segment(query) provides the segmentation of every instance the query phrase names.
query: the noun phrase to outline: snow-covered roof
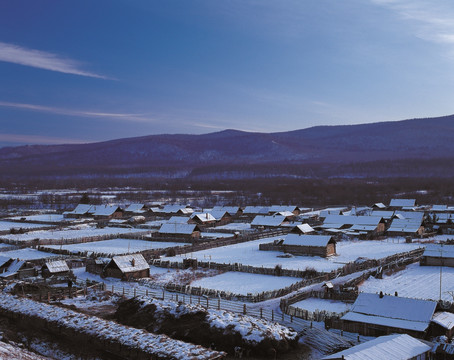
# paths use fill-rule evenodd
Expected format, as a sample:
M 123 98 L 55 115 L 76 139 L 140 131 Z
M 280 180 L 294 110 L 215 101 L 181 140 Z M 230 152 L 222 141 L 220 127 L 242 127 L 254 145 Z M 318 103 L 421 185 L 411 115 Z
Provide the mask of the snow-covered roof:
M 414 207 L 416 204 L 416 199 L 391 199 L 390 206 L 391 207 Z
M 212 213 L 216 211 L 223 211 L 227 212 L 232 215 L 235 215 L 240 209 L 240 207 L 238 206 L 214 206 L 211 212 Z
M 166 223 L 173 224 L 177 223 L 178 224 L 187 224 L 189 217 L 181 216 L 173 216 L 168 220 L 167 219 Z
M 304 233 L 310 233 L 315 231 L 309 224 L 305 223 L 306 224 L 302 224 L 298 225 L 295 227 L 299 232 Z
M 74 210 L 66 213 L 69 213 L 67 214 L 83 215 L 87 213 L 88 213 L 92 206 L 93 205 L 85 204 L 78 204 Z
M 322 359 L 338 359 L 353 360 L 380 359 L 395 360 L 412 359 L 431 350 L 430 346 L 406 334 L 395 334 L 380 337 L 360 344 L 343 351 L 325 357 Z
M 142 254 L 130 254 L 126 255 L 122 255 L 113 257 L 112 260 L 123 273 L 129 273 L 131 272 L 145 270 L 149 268 L 149 264 L 146 261 Z
M 144 208 L 145 205 L 144 204 L 134 203 L 135 204 L 131 204 L 127 207 L 126 207 L 125 211 L 130 212 L 137 213 L 141 213 L 145 211 Z
M 439 325 L 448 330 L 451 330 L 454 326 L 454 314 L 449 312 L 436 312 L 431 321 Z
M 434 220 L 434 215 L 435 217 L 435 223 L 440 224 L 446 224 L 450 218 L 452 222 L 452 214 L 448 213 L 430 213 L 429 215 L 431 220 Z
M 433 301 L 423 300 L 386 295 L 380 298 L 379 294 L 364 293 L 360 293 L 357 298 L 350 311 L 341 318 L 344 320 L 367 323 L 418 331 L 425 331 L 429 325 L 436 308 L 437 303 Z
M 25 261 L 15 259 L 8 267 L 4 272 L 0 274 L 0 277 L 4 278 L 15 275 L 22 267 L 25 263 Z
M 246 206 L 244 210 L 243 209 L 243 214 L 268 214 L 269 210 L 269 207 L 257 206 Z
M 65 260 L 59 260 L 57 261 L 51 261 L 46 263 L 45 265 L 51 274 L 52 273 L 56 273 L 70 271 L 70 270 Z
M 373 206 L 373 207 L 381 209 L 385 209 L 386 207 L 387 206 L 382 203 L 375 203 Z
M 224 210 L 213 210 L 209 212 L 211 216 L 215 218 L 216 220 L 220 220 L 225 216 L 231 214 L 228 211 Z
M 166 205 L 162 208 L 164 209 L 156 209 L 156 211 L 155 212 L 171 214 L 176 214 L 177 212 L 181 212 L 185 214 L 191 214 L 193 211 L 194 210 L 190 208 L 185 205 L 173 204 L 169 204 L 171 205 Z
M 448 210 L 448 206 L 446 205 L 433 205 L 432 207 L 432 211 L 446 211 Z
M 284 240 L 284 245 L 292 245 L 307 246 L 322 247 L 326 247 L 332 238 L 331 236 L 327 235 L 307 235 L 291 234 L 287 234 Z
M 197 219 L 200 223 L 216 221 L 216 218 L 212 215 L 209 213 L 194 213 L 191 217 L 191 219 Z
M 454 258 L 454 245 L 446 245 L 432 244 L 428 244 L 425 249 L 423 256 L 427 257 L 444 258 Z
M 98 205 L 94 207 L 89 211 L 91 212 L 93 216 L 109 216 L 111 215 L 120 209 L 118 205 Z
M 291 205 L 272 205 L 269 209 L 268 211 L 271 213 L 285 212 L 289 212 L 293 214 L 293 210 L 294 212 L 297 208 L 298 210 L 297 206 Z
M 273 226 L 278 227 L 276 226 L 281 226 L 282 224 L 286 219 L 286 217 L 281 215 L 270 215 L 272 216 L 264 215 L 257 215 L 253 220 L 251 224 L 251 225 L 260 226 Z
M 6 264 L 10 259 L 9 257 L 1 256 L 0 257 L 0 267 Z
M 378 210 L 374 210 L 373 212 L 372 210 L 371 216 L 381 217 L 384 219 L 391 219 L 394 215 L 394 211 Z
M 324 228 L 339 228 L 348 225 L 361 225 L 374 226 L 373 230 L 376 228 L 382 219 L 382 217 L 376 216 L 378 217 L 372 216 L 356 216 L 334 215 L 327 215 L 322 226 Z
M 171 223 L 163 223 L 161 227 L 158 232 L 162 234 L 176 234 L 189 235 L 198 230 L 197 226 L 194 224 Z
M 294 213 L 289 211 L 278 211 L 280 212 L 276 212 L 275 215 L 281 215 L 287 217 L 293 217 L 294 215 Z

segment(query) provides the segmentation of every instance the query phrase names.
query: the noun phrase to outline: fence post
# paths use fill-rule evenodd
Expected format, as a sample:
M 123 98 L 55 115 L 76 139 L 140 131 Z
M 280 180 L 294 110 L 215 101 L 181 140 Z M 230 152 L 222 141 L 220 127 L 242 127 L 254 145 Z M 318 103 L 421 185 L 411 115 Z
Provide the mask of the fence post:
M 114 285 L 112 285 L 112 288 L 111 292 L 114 293 Z
M 260 318 L 263 318 L 263 308 L 260 308 Z
M 207 302 L 206 308 L 208 309 L 209 307 L 209 298 L 208 297 L 206 298 Z
M 125 289 L 123 286 L 122 293 L 123 297 L 125 294 Z
M 243 307 L 243 313 L 245 316 L 247 312 L 246 309 L 246 305 L 244 302 Z
M 220 298 L 218 298 L 218 310 L 220 310 Z
M 274 310 L 272 310 L 272 321 L 274 321 Z
M 146 289 L 146 296 L 150 295 L 148 293 L 148 289 Z

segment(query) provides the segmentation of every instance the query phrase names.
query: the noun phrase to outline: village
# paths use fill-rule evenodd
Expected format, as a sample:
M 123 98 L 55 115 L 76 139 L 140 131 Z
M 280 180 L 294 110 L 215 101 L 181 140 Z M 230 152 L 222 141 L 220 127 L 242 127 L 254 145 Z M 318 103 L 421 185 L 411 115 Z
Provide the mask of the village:
M 5 206 L 0 217 L 0 309 L 1 353 L 18 354 L 28 359 L 64 358 L 73 359 L 263 359 L 355 359 L 367 354 L 379 359 L 454 359 L 454 207 L 447 204 L 418 204 L 414 198 L 394 198 L 388 203 L 311 208 L 298 205 L 215 205 L 207 207 L 166 201 L 116 202 L 99 197 L 94 205 L 88 196 L 77 194 L 79 203 L 53 209 L 13 206 Z

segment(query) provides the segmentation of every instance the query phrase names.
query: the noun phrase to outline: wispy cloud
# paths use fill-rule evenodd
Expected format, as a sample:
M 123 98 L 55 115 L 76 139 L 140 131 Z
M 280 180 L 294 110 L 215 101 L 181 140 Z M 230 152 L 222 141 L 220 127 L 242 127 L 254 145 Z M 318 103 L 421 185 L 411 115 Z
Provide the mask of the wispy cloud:
M 78 144 L 87 143 L 90 142 L 86 140 L 55 137 L 45 136 L 22 134 L 16 134 L 0 133 L 0 142 L 6 143 L 17 144 Z
M 373 3 L 391 10 L 398 14 L 403 19 L 415 22 L 415 35 L 420 38 L 431 42 L 448 45 L 454 45 L 454 24 L 453 20 L 454 14 L 454 3 L 450 0 L 441 0 L 436 2 L 428 0 L 371 0 Z
M 104 79 L 111 79 L 105 76 L 84 70 L 81 63 L 72 59 L 62 57 L 58 54 L 34 49 L 30 49 L 17 45 L 0 42 L 0 61 L 13 63 L 47 70 L 76 75 Z
M 87 111 L 45 106 L 32 104 L 18 103 L 0 101 L 0 107 L 5 107 L 14 108 L 24 110 L 42 112 L 61 115 L 74 116 L 84 117 L 99 118 L 106 118 L 120 120 L 125 121 L 146 122 L 150 122 L 155 121 L 155 119 L 142 115 L 144 114 L 120 113 L 114 113 L 99 111 Z

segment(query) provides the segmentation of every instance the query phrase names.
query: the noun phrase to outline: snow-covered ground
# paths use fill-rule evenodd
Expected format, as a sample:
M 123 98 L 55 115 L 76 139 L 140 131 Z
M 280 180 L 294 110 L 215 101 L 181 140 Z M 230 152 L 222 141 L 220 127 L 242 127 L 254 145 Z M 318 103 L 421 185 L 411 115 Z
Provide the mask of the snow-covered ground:
M 57 255 L 45 252 L 30 248 L 24 248 L 24 249 L 5 251 L 1 252 L 0 256 L 6 256 L 14 259 L 27 260 L 32 260 L 45 258 L 57 256 Z
M 206 232 L 201 232 L 201 237 L 204 238 L 228 238 L 233 236 L 233 235 L 228 233 L 224 233 Z
M 327 258 L 304 256 L 295 256 L 291 258 L 281 258 L 277 257 L 282 252 L 272 251 L 259 251 L 259 244 L 264 243 L 269 243 L 282 237 L 270 238 L 205 250 L 175 257 L 163 258 L 164 260 L 177 261 L 182 261 L 184 257 L 196 258 L 201 261 L 208 261 L 220 263 L 240 263 L 244 265 L 273 268 L 280 263 L 284 269 L 304 270 L 308 267 L 327 272 L 340 268 L 345 264 L 355 260 L 359 257 L 378 259 L 391 255 L 412 250 L 420 247 L 420 244 L 406 244 L 405 242 L 369 241 L 345 241 L 337 243 L 337 251 L 338 255 Z
M 311 312 L 318 311 L 324 311 L 337 313 L 341 313 L 345 312 L 351 308 L 351 304 L 345 303 L 340 301 L 325 299 L 312 298 L 308 298 L 308 299 L 300 301 L 291 305 L 293 307 L 303 309 Z
M 268 275 L 254 274 L 235 272 L 228 272 L 215 276 L 203 278 L 192 282 L 190 286 L 229 292 L 242 295 L 255 294 L 271 290 L 275 290 L 287 287 L 299 281 L 299 278 L 282 276 L 280 277 Z
M 438 300 L 440 291 L 440 267 L 434 266 L 421 266 L 417 263 L 409 265 L 405 270 L 393 274 L 389 276 L 384 275 L 382 280 L 371 277 L 360 286 L 359 290 L 363 292 L 376 293 L 382 291 L 388 294 L 393 294 L 397 291 L 399 296 L 416 298 L 421 299 L 427 299 Z M 453 302 L 453 297 L 448 292 L 454 291 L 454 268 L 446 267 L 442 267 L 442 299 Z
M 251 228 L 251 224 L 249 223 L 232 223 L 224 225 L 221 226 L 217 226 L 216 229 L 226 230 L 239 231 L 253 231 L 255 230 Z
M 9 218 L 9 219 L 14 220 L 21 220 L 25 218 L 26 221 L 30 221 L 31 222 L 35 221 L 52 222 L 60 222 L 66 220 L 62 214 L 41 214 L 37 215 L 33 215 L 22 217 L 24 216 L 18 216 Z
M 0 221 L 0 231 L 4 231 L 9 230 L 12 228 L 17 229 L 21 228 L 26 229 L 30 229 L 42 227 L 47 225 L 39 224 L 27 223 L 23 223 L 8 221 Z
M 45 246 L 45 248 L 58 249 L 64 249 L 70 251 L 71 253 L 90 252 L 97 254 L 110 254 L 114 255 L 132 253 L 138 252 L 146 250 L 166 248 L 187 245 L 186 243 L 168 242 L 162 242 L 127 239 L 123 239 L 116 239 L 93 242 L 76 244 L 62 245 L 51 245 Z
M 69 239 L 115 234 L 122 234 L 136 232 L 143 232 L 143 229 L 125 228 L 116 228 L 112 227 L 98 228 L 92 225 L 86 224 L 84 225 L 79 225 L 61 230 L 44 230 L 32 231 L 25 234 L 7 235 L 0 236 L 3 238 L 16 241 L 28 241 L 36 239 Z

